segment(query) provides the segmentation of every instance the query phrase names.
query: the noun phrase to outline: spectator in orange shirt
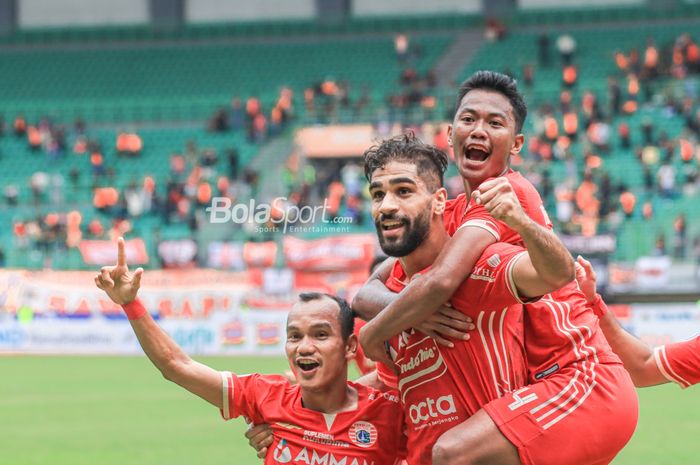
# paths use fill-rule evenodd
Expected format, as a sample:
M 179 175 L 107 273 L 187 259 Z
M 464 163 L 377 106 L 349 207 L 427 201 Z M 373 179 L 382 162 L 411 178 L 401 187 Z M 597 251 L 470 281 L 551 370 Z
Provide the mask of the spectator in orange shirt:
M 16 137 L 20 137 L 24 136 L 26 132 L 27 124 L 25 119 L 22 115 L 18 115 L 15 119 L 13 125 L 13 130 Z
M 329 186 L 328 191 L 328 212 L 330 217 L 334 218 L 338 216 L 340 212 L 340 209 L 343 197 L 345 193 L 345 189 L 343 185 L 337 177 Z
M 598 188 L 593 179 L 589 170 L 584 175 L 584 179 L 576 191 L 576 202 L 577 208 L 581 211 L 584 216 L 591 218 L 597 218 L 599 211 L 599 202 L 596 196 Z
M 651 80 L 655 79 L 658 75 L 659 69 L 658 70 L 659 62 L 659 54 L 658 50 L 655 45 L 652 37 L 648 37 L 647 44 L 644 55 L 644 77 Z
M 577 67 L 571 64 L 566 66 L 562 70 L 562 81 L 564 86 L 568 88 L 574 87 L 577 82 L 578 74 Z
M 624 186 L 622 186 L 619 200 L 622 208 L 627 218 L 632 217 L 636 203 L 636 199 L 635 195 Z
M 143 147 L 143 143 L 141 137 L 137 134 L 133 132 L 121 132 L 118 136 L 116 142 L 116 148 L 118 156 L 126 156 L 131 158 L 139 156 Z

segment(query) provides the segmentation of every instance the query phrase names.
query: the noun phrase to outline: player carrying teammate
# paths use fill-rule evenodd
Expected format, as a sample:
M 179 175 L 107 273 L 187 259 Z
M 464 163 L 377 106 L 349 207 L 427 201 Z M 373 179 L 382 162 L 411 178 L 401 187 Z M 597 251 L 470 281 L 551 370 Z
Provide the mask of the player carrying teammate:
M 95 280 L 97 287 L 105 291 L 112 301 L 122 306 L 145 353 L 166 378 L 219 408 L 224 419 L 242 416 L 256 423 L 268 422 L 274 432 L 273 452 L 267 455 L 266 464 L 344 463 L 348 465 L 378 464 L 393 464 L 403 453 L 402 410 L 395 393 L 384 393 L 347 381 L 347 365 L 357 347 L 356 337 L 352 335 L 353 313 L 345 301 L 329 295 L 313 293 L 303 294 L 288 315 L 286 353 L 290 366 L 296 375 L 298 384 L 293 386 L 282 376 L 257 374 L 241 376 L 228 372 L 220 372 L 190 359 L 154 321 L 137 297 L 143 270 L 129 271 L 126 264 L 123 238 L 118 240 L 118 258 L 116 266 L 103 268 Z
M 700 335 L 688 341 L 678 342 L 657 347 L 652 349 L 640 340 L 623 329 L 596 290 L 596 275 L 590 263 L 582 257 L 578 257 L 576 276 L 580 287 L 600 320 L 600 326 L 612 348 L 622 360 L 636 386 L 641 387 L 651 386 L 670 382 L 674 382 L 683 388 L 700 383 Z
M 504 463 L 608 463 L 628 440 L 636 425 L 637 399 L 628 376 L 605 340 L 583 295 L 572 280 L 565 288 L 525 307 L 525 338 L 530 386 L 524 391 L 506 394 L 502 401 L 513 406 L 509 414 L 491 418 L 482 415 L 465 428 L 457 427 L 445 434 L 436 445 L 437 457 L 435 464 Z M 377 319 L 362 329 L 361 340 L 368 356 L 380 359 L 384 357 L 383 341 L 407 329 L 449 298 L 462 280 L 471 274 L 478 256 L 486 246 L 498 240 L 521 244 L 521 236 L 502 221 L 504 206 L 497 201 L 499 193 L 514 192 L 528 216 L 543 226 L 549 226 L 538 194 L 526 180 L 508 168 L 509 157 L 519 152 L 525 140 L 520 132 L 526 113 L 525 103 L 511 78 L 492 72 L 478 72 L 462 85 L 450 136 L 466 192 L 448 206 L 444 225 L 453 237 L 446 245 L 431 270 L 415 280 L 395 299 L 376 279 L 355 298 L 356 311 L 368 319 L 385 307 Z M 550 267 L 543 278 L 547 283 L 561 285 L 573 277 L 573 262 L 568 256 L 568 265 L 563 268 Z M 494 431 L 502 433 L 518 449 L 519 459 L 500 459 L 508 447 L 492 447 Z M 609 414 L 611 404 L 626 414 L 614 418 L 616 424 L 610 428 L 600 425 L 600 419 Z M 554 243 L 559 239 L 549 230 L 541 226 L 536 232 Z M 548 256 L 531 251 L 532 261 L 547 266 Z M 385 277 L 389 274 L 383 267 L 374 277 Z M 558 444 L 569 441 L 569 447 L 560 450 Z M 616 392 L 618 398 L 612 401 L 610 392 Z
M 522 300 L 539 296 L 553 290 L 553 286 L 543 281 L 524 248 L 498 242 L 488 247 L 478 260 L 476 270 L 451 297 L 450 304 L 476 321 L 477 333 L 471 340 L 456 342 L 453 348 L 440 347 L 433 339 L 415 329 L 404 331 L 389 341 L 392 362 L 398 373 L 396 381 L 404 408 L 409 446 L 407 462 L 412 465 L 431 463 L 433 446 L 441 435 L 454 426 L 466 421 L 491 401 L 526 384 L 527 368 L 523 345 Z M 398 293 L 412 280 L 428 269 L 448 239 L 442 220 L 447 193 L 442 186 L 443 172 L 447 165 L 447 157 L 434 147 L 424 144 L 410 134 L 387 140 L 365 153 L 365 172 L 370 183 L 372 213 L 383 252 L 400 259 L 395 262 L 386 286 Z M 531 230 L 538 227 L 523 212 L 512 193 L 498 193 L 497 199 L 504 207 L 504 220 L 523 233 L 530 250 L 545 250 L 549 243 Z M 551 256 L 566 255 L 553 249 Z M 516 458 L 518 453 L 510 446 Z M 500 437 L 507 447 L 507 440 Z

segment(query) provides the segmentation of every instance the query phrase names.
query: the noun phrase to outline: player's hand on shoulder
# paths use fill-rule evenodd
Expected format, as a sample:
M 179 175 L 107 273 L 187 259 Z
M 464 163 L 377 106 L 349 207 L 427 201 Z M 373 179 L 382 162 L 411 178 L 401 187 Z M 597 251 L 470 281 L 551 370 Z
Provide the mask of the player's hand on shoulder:
M 522 207 L 512 186 L 506 177 L 502 176 L 486 180 L 475 190 L 472 193 L 471 197 L 477 204 L 481 205 L 496 219 L 502 221 L 512 228 L 515 229 L 529 220 Z
M 473 330 L 475 327 L 471 318 L 463 313 L 449 306 L 445 305 L 415 328 L 415 329 L 432 338 L 439 344 L 448 347 L 454 347 L 454 343 L 449 339 L 465 341 L 470 339 L 469 331 Z
M 143 268 L 138 268 L 134 273 L 130 272 L 126 263 L 125 248 L 124 238 L 119 237 L 117 244 L 118 252 L 116 266 L 106 266 L 101 268 L 100 272 L 94 279 L 96 286 L 104 291 L 112 301 L 120 305 L 126 304 L 134 300 L 140 287 L 140 283 L 143 272 Z
M 257 457 L 261 459 L 265 458 L 269 447 L 273 441 L 273 435 L 272 430 L 268 424 L 261 424 L 252 426 L 245 432 L 245 436 L 248 440 L 250 446 L 256 449 Z
M 359 334 L 359 341 L 365 355 L 365 357 L 373 361 L 383 363 L 389 366 L 393 366 L 393 362 L 388 352 L 387 346 L 385 341 L 379 340 L 375 337 L 372 331 L 373 323 L 371 322 L 361 327 Z

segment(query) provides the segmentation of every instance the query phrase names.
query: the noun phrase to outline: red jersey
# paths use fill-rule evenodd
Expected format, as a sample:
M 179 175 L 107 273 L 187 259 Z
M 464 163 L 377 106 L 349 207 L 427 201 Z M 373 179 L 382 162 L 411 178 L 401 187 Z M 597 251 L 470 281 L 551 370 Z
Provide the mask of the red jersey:
M 477 327 L 470 340 L 457 342 L 453 348 L 441 347 L 431 338 L 416 330 L 405 331 L 389 340 L 390 350 L 398 375 L 398 385 L 404 410 L 409 447 L 407 460 L 410 465 L 430 464 L 433 445 L 444 432 L 467 419 L 488 402 L 524 385 L 527 375 L 523 344 L 522 306 L 512 279 L 512 267 L 524 253 L 522 248 L 501 243 L 488 246 L 471 275 L 452 296 L 450 303 L 456 309 L 470 316 Z M 386 285 L 391 291 L 399 292 L 407 285 L 405 272 L 398 260 Z
M 221 372 L 224 387 L 222 417 L 228 419 L 244 416 L 255 424 L 268 423 L 272 429 L 274 438 L 264 463 L 268 465 L 287 464 L 300 464 L 391 465 L 406 452 L 403 432 L 402 409 L 396 392 L 383 393 L 368 387 L 348 382 L 358 393 L 358 409 L 330 415 L 302 407 L 301 391 L 298 385 L 293 386 L 282 376 L 257 374 L 240 376 L 227 372 Z
M 444 216 L 444 221 L 447 232 L 452 235 L 461 227 L 468 225 L 480 227 L 495 236 L 497 242 L 504 242 L 521 245 L 522 241 L 519 234 L 503 223 L 494 219 L 483 206 L 477 205 L 463 193 L 452 200 L 448 200 Z M 539 224 L 551 229 L 552 225 L 539 194 L 532 184 L 519 173 L 510 168 L 505 175 L 512 187 L 523 209 L 529 217 Z
M 576 282 L 573 281 L 566 286 L 525 307 L 525 337 L 528 362 L 529 382 L 533 383 L 569 365 L 573 364 L 589 376 L 594 376 L 594 367 L 589 363 L 621 363 L 619 358 L 612 351 L 600 329 L 596 318 L 579 289 Z M 452 236 L 459 228 L 468 226 L 479 227 L 493 235 L 497 240 L 517 245 L 523 245 L 520 235 L 502 222 L 494 219 L 483 206 L 477 204 L 462 194 L 448 205 L 445 217 L 445 226 L 448 233 Z M 516 171 L 509 170 L 504 176 L 508 179 L 525 213 L 540 225 L 551 229 L 552 225 L 538 193 L 532 184 Z
M 695 338 L 687 341 L 674 343 L 658 347 L 654 349 L 654 357 L 658 368 L 663 375 L 670 381 L 679 384 L 682 388 L 686 388 L 692 385 L 700 383 L 700 335 Z

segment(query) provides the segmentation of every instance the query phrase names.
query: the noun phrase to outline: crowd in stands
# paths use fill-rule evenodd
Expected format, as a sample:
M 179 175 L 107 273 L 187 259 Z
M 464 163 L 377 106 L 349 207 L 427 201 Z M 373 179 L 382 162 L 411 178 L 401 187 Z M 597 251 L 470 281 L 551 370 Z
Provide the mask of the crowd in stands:
M 263 143 L 270 137 L 278 136 L 294 118 L 293 93 L 291 89 L 284 87 L 280 91 L 276 101 L 267 115 L 260 99 L 256 96 L 249 96 L 244 105 L 240 97 L 236 96 L 231 100 L 230 109 L 220 108 L 210 117 L 207 123 L 207 128 L 210 132 L 245 131 L 249 143 Z
M 139 218 L 146 217 L 158 218 L 162 224 L 181 223 L 188 225 L 193 232 L 204 218 L 198 212 L 211 203 L 212 196 L 227 197 L 246 201 L 254 196 L 258 181 L 257 173 L 248 168 L 240 169 L 238 149 L 231 147 L 226 150 L 224 163 L 219 163 L 219 155 L 215 149 L 198 147 L 196 141 L 191 140 L 179 151 L 170 155 L 168 176 L 162 180 L 146 173 L 136 176 L 125 185 L 119 185 L 116 179 L 117 172 L 124 163 L 135 166 L 142 151 L 147 150 L 137 131 L 130 129 L 117 132 L 113 147 L 104 147 L 100 139 L 90 137 L 85 122 L 78 119 L 70 130 L 45 118 L 35 125 L 30 124 L 21 116 L 17 116 L 13 124 L 14 138 L 25 140 L 30 150 L 46 153 L 48 162 L 65 157 L 82 158 L 83 168 L 73 167 L 68 173 L 68 183 L 61 172 L 35 171 L 28 180 L 32 207 L 22 211 L 35 211 L 14 220 L 13 231 L 17 247 L 33 249 L 46 253 L 54 249 L 77 247 L 82 239 L 115 239 L 132 231 Z M 18 207 L 21 187 L 20 183 L 9 183 L 2 188 L 5 202 L 8 207 Z M 71 194 L 83 190 L 91 191 L 92 213 L 81 204 L 69 209 Z M 89 171 L 89 179 L 83 179 Z
M 525 153 L 514 161 L 530 178 L 539 190 L 563 232 L 588 235 L 604 232 L 614 232 L 626 218 L 654 219 L 657 200 L 671 200 L 698 192 L 700 181 L 698 176 L 700 121 L 697 90 L 693 81 L 685 78 L 699 75 L 700 59 L 698 46 L 689 34 L 681 34 L 673 43 L 661 49 L 650 37 L 640 53 L 637 49 L 616 51 L 613 57 L 618 73 L 608 77 L 605 99 L 590 90 L 579 89 L 580 100 L 574 99 L 572 89 L 576 84 L 575 40 L 565 35 L 557 39 L 563 75 L 562 86 L 558 99 L 546 101 L 530 113 L 535 132 L 527 134 Z M 667 250 L 664 235 L 659 235 L 653 254 L 668 253 L 680 259 L 690 254 L 684 219 L 681 215 L 674 222 L 674 236 L 671 250 Z M 631 177 L 641 172 L 644 190 L 633 189 L 620 173 L 610 173 L 605 161 L 614 156 L 623 156 L 635 161 L 639 170 L 634 170 L 635 162 L 628 162 Z M 677 136 L 671 136 L 665 129 L 659 129 L 659 119 L 682 117 L 686 123 Z M 541 35 L 538 44 L 540 66 L 549 64 L 546 35 Z M 556 163 L 564 166 L 564 174 L 553 179 L 552 168 Z M 645 113 L 638 125 L 631 123 L 641 118 L 629 118 L 644 109 Z M 533 80 L 531 64 L 524 77 Z M 573 75 L 567 75 L 567 68 L 574 66 Z
M 526 174 L 540 192 L 559 231 L 590 236 L 615 231 L 629 219 L 654 222 L 663 203 L 700 191 L 700 111 L 696 78 L 700 73 L 700 48 L 690 34 L 683 33 L 670 44 L 658 44 L 651 37 L 637 49 L 615 51 L 610 58 L 617 72 L 608 76 L 605 96 L 579 86 L 579 65 L 576 40 L 567 33 L 553 39 L 563 80 L 557 94 L 531 105 L 525 148 L 512 165 Z M 9 124 L 0 119 L 0 135 L 24 140 L 31 151 L 45 154 L 48 163 L 67 157 L 83 157 L 85 169 L 71 168 L 66 179 L 59 173 L 35 172 L 29 179 L 32 204 L 56 206 L 50 211 L 16 220 L 13 231 L 20 247 L 75 247 L 82 238 L 106 238 L 124 234 L 137 227 L 139 217 L 155 217 L 164 225 L 179 223 L 197 231 L 203 210 L 215 195 L 241 202 L 256 196 L 260 175 L 240 165 L 238 150 L 232 146 L 224 150 L 198 146 L 194 139 L 169 157 L 168 178 L 159 179 L 145 173 L 120 186 L 115 180 L 119 163 L 137 163 L 142 153 L 149 150 L 138 131 L 127 127 L 118 132 L 112 146 L 104 147 L 101 141 L 90 136 L 86 122 L 78 120 L 70 128 L 45 117 L 34 123 L 19 115 Z M 334 123 L 339 111 L 352 110 L 359 120 L 373 122 L 378 139 L 409 128 L 449 154 L 445 123 L 425 123 L 444 119 L 433 113 L 438 105 L 435 73 L 419 74 L 413 65 L 423 52 L 404 33 L 395 36 L 395 53 L 402 73 L 397 78 L 399 92 L 386 96 L 386 112 L 369 112 L 374 94 L 371 88 L 353 89 L 347 81 L 324 78 L 295 95 L 291 88 L 282 88 L 272 105 L 266 106 L 257 96 L 233 97 L 228 108 L 218 108 L 205 125 L 209 132 L 239 132 L 251 143 L 260 144 L 283 132 L 295 118 L 295 100 L 311 122 Z M 329 215 L 350 217 L 355 225 L 367 224 L 369 206 L 362 171 L 356 161 L 313 164 L 296 155 L 288 160 L 281 179 L 288 204 L 300 207 L 328 202 Z M 689 237 L 685 215 L 674 218 L 672 239 L 655 231 L 657 237 L 651 254 L 668 254 L 680 258 L 700 255 L 700 237 Z M 526 90 L 535 87 L 538 70 L 552 66 L 550 37 L 545 33 L 537 37 L 537 54 L 517 75 Z M 90 186 L 94 213 L 65 207 L 66 194 L 82 186 Z M 641 179 L 642 188 L 614 170 L 618 166 L 607 161 L 620 157 L 629 158 L 630 176 Z M 21 186 L 11 183 L 2 187 L 5 204 L 18 206 Z M 658 118 L 684 120 L 680 134 L 669 134 Z M 452 196 L 458 195 L 462 185 L 458 177 L 449 177 L 446 182 Z M 406 110 L 419 110 L 415 119 L 405 118 Z M 443 104 L 445 110 L 451 114 L 452 104 Z M 452 102 L 454 94 L 450 92 L 444 102 Z

